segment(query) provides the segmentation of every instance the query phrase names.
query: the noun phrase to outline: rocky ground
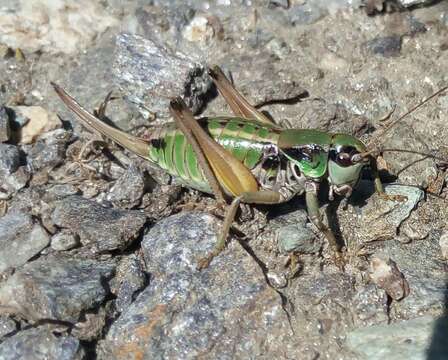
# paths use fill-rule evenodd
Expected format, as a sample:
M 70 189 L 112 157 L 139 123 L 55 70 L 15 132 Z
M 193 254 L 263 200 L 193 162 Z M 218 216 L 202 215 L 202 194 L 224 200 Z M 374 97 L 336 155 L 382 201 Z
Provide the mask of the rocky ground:
M 89 109 L 95 109 L 111 89 L 114 97 L 106 113 L 111 121 L 126 131 L 144 135 L 154 123 L 169 121 L 168 98 L 182 94 L 196 113 L 208 115 L 230 113 L 204 71 L 204 64 L 219 64 L 244 94 L 279 122 L 288 120 L 293 126 L 351 133 L 367 141 L 375 137 L 386 147 L 420 151 L 448 159 L 448 94 L 443 94 L 405 118 L 385 135 L 379 136 L 385 116 L 394 109 L 393 120 L 448 83 L 448 3 L 441 1 L 403 0 L 392 1 L 372 0 L 242 0 L 88 1 L 0 0 L 0 358 L 5 359 L 240 359 L 446 359 L 448 330 L 446 273 L 448 253 L 448 214 L 447 161 L 408 153 L 384 152 L 382 170 L 388 192 L 408 196 L 404 203 L 384 201 L 375 194 L 368 170 L 347 207 L 322 195 L 321 207 L 332 229 L 347 246 L 345 272 L 335 267 L 326 241 L 307 221 L 303 198 L 275 207 L 259 207 L 241 213 L 237 240 L 203 272 L 196 271 L 196 260 L 212 248 L 220 219 L 198 208 L 214 204 L 211 198 L 180 186 L 157 168 L 81 127 L 55 94 L 49 82 L 59 83 Z M 300 255 L 297 277 L 288 280 L 286 262 L 290 251 Z

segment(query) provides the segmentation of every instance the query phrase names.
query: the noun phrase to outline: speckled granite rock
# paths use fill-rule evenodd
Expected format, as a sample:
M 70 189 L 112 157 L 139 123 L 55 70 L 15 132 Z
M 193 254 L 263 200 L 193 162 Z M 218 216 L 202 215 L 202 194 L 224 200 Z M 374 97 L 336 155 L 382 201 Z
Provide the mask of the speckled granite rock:
M 75 234 L 79 235 L 81 244 L 91 246 L 93 250 L 100 252 L 126 248 L 135 238 L 146 221 L 146 217 L 143 213 L 136 211 L 128 211 L 102 207 L 102 206 L 94 201 L 83 198 L 79 196 L 70 196 L 58 202 L 52 217 L 55 224 L 61 227 L 69 229 Z
M 47 360 L 47 359 L 80 360 L 84 359 L 85 352 L 79 340 L 71 336 L 57 336 L 50 331 L 44 328 L 30 328 L 19 332 L 15 335 L 4 340 L 0 345 L 0 358 L 7 360 L 20 359 Z
M 130 357 L 149 359 L 156 357 L 171 358 L 193 358 L 203 353 L 212 358 L 223 358 L 257 356 L 262 354 L 277 357 L 290 342 L 291 331 L 278 294 L 266 284 L 261 270 L 255 266 L 247 254 L 242 254 L 233 246 L 213 261 L 209 268 L 201 272 L 196 269 L 196 260 L 214 245 L 216 222 L 211 216 L 199 213 L 185 213 L 172 216 L 158 223 L 143 239 L 143 249 L 148 268 L 152 274 L 150 284 L 122 314 L 112 326 L 105 339 L 100 344 L 101 359 L 111 358 L 124 359 Z M 282 337 L 283 346 L 274 345 L 273 340 Z
M 81 313 L 101 303 L 109 292 L 108 287 L 104 285 L 106 280 L 112 276 L 115 266 L 114 262 L 99 262 L 91 260 L 87 260 L 68 258 L 43 257 L 26 265 L 11 276 L 0 288 L 0 304 L 12 313 L 19 314 L 29 320 L 49 319 L 73 322 L 77 321 Z
M 144 107 L 148 110 L 142 110 L 146 115 L 149 111 L 163 117 L 169 116 L 169 100 L 177 96 L 182 96 L 192 111 L 196 112 L 204 106 L 205 95 L 211 86 L 211 80 L 208 76 L 205 66 L 192 56 L 184 54 L 175 49 L 171 49 L 165 45 L 157 43 L 152 40 L 129 34 L 122 34 L 117 37 L 117 46 L 116 57 L 113 69 L 117 83 L 126 93 L 130 101 Z
M 42 226 L 37 222 L 33 221 L 32 217 L 28 213 L 14 211 L 9 213 L 0 219 L 0 273 L 9 268 L 14 268 L 23 265 L 31 258 L 36 255 L 49 244 L 50 240 L 49 236 Z

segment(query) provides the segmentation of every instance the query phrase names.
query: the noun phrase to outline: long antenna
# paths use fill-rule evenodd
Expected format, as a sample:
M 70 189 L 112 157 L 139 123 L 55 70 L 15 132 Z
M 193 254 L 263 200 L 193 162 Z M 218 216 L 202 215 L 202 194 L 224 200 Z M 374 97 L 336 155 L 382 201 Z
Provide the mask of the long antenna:
M 374 144 L 375 140 L 380 136 L 384 136 L 387 132 L 404 118 L 425 104 L 432 99 L 448 89 L 448 86 L 445 86 L 412 108 L 396 120 L 393 121 L 384 128 L 378 131 L 381 131 L 377 134 L 369 141 L 368 146 L 369 147 Z
M 399 152 L 410 153 L 419 155 L 424 156 L 428 158 L 432 158 L 432 159 L 440 161 L 444 163 L 448 163 L 448 159 L 435 155 L 428 153 L 417 151 L 405 149 L 391 148 L 384 148 L 386 149 L 381 149 L 381 152 Z

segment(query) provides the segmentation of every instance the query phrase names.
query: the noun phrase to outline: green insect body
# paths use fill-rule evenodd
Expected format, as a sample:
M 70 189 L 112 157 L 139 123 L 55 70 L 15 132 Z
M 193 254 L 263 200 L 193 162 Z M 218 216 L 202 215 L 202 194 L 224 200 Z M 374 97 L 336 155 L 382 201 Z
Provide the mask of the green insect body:
M 245 119 L 224 117 L 204 118 L 197 120 L 212 138 L 240 161 L 257 176 L 262 172 L 256 168 L 263 159 L 264 154 L 271 148 L 277 144 L 280 132 L 272 126 Z M 196 154 L 181 130 L 178 129 L 174 123 L 168 123 L 153 130 L 151 134 L 147 139 L 149 144 L 149 159 L 170 174 L 188 186 L 204 192 L 211 193 L 210 187 L 198 161 Z M 276 168 L 267 168 L 263 170 L 267 177 L 276 176 Z
M 236 116 L 195 119 L 183 101 L 177 98 L 171 101 L 170 109 L 175 122 L 152 128 L 150 133 L 145 139 L 135 137 L 107 124 L 101 120 L 107 101 L 101 106 L 98 117 L 90 114 L 59 86 L 53 84 L 56 91 L 65 104 L 76 114 L 85 126 L 95 130 L 133 152 L 157 165 L 190 187 L 213 194 L 221 204 L 226 204 L 226 195 L 233 200 L 228 206 L 221 231 L 218 235 L 216 247 L 209 255 L 199 261 L 199 268 L 207 267 L 211 260 L 224 249 L 227 236 L 240 203 L 261 204 L 276 204 L 287 201 L 293 197 L 304 193 L 309 217 L 314 224 L 326 237 L 335 251 L 335 261 L 341 265 L 341 247 L 331 231 L 324 223 L 319 210 L 318 192 L 321 181 L 327 180 L 329 185 L 329 199 L 333 200 L 334 194 L 349 197 L 360 178 L 362 168 L 370 163 L 375 180 L 375 187 L 379 195 L 390 200 L 402 200 L 399 195 L 386 195 L 376 169 L 376 160 L 372 153 L 359 139 L 346 134 L 335 134 L 309 129 L 285 129 L 278 126 L 255 108 L 236 90 L 218 67 L 209 70 L 210 76 Z
M 261 189 L 279 191 L 283 196 L 282 200 L 286 201 L 295 195 L 301 195 L 305 189 L 304 184 L 307 179 L 320 180 L 328 175 L 329 182 L 335 186 L 339 185 L 356 184 L 363 164 L 358 164 L 344 167 L 328 158 L 331 149 L 352 147 L 357 152 L 365 151 L 365 146 L 358 140 L 351 136 L 343 134 L 331 134 L 315 130 L 303 129 L 283 129 L 256 121 L 233 117 L 199 118 L 198 121 L 204 129 L 213 139 L 247 167 L 256 178 Z M 149 144 L 149 159 L 171 175 L 179 179 L 181 183 L 204 192 L 212 193 L 210 187 L 198 161 L 196 154 L 181 130 L 173 123 L 168 123 L 155 129 L 147 139 Z

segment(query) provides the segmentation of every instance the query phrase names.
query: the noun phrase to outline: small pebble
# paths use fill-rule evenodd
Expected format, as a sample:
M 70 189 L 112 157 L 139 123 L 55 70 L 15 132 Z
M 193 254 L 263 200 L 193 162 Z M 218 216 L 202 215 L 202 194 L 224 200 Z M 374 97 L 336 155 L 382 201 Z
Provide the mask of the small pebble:
M 79 244 L 79 241 L 76 236 L 68 232 L 60 232 L 52 237 L 51 240 L 51 248 L 58 251 L 62 251 L 69 250 L 75 247 Z
M 448 232 L 446 232 L 440 237 L 439 242 L 439 243 L 441 250 L 442 257 L 446 260 L 448 260 Z
M 120 178 L 116 182 L 107 196 L 107 200 L 111 202 L 116 206 L 121 208 L 130 209 L 139 205 L 143 196 L 145 189 L 145 177 L 141 170 L 136 166 L 132 164 Z
M 375 257 L 371 260 L 370 267 L 370 276 L 373 282 L 379 287 L 386 291 L 387 294 L 393 299 L 398 301 L 408 296 L 410 291 L 408 282 L 398 268 L 394 261 L 387 257 Z
M 315 236 L 313 232 L 304 224 L 290 224 L 292 225 L 287 225 L 279 229 L 277 233 L 277 239 L 279 251 L 284 254 L 293 251 L 306 254 L 311 254 L 317 252 L 320 248 L 320 244 L 315 241 Z
M 20 142 L 23 144 L 29 144 L 35 141 L 36 138 L 44 133 L 57 128 L 61 126 L 61 122 L 55 113 L 50 113 L 45 109 L 39 106 L 18 106 L 14 108 L 15 112 L 19 114 L 19 118 L 20 117 L 27 119 L 26 125 L 25 123 L 20 130 Z

